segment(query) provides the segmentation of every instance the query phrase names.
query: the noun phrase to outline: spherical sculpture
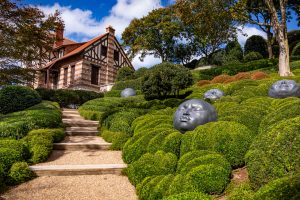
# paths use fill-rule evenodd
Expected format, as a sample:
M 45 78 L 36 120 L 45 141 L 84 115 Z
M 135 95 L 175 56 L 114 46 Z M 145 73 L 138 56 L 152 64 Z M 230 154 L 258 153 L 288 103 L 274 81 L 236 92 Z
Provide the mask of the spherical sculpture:
M 269 90 L 268 95 L 273 98 L 278 98 L 295 97 L 300 97 L 300 85 L 298 84 L 293 80 L 281 80 L 274 83 Z
M 224 92 L 222 90 L 218 89 L 211 89 L 207 91 L 206 91 L 204 95 L 204 99 L 208 99 L 212 101 L 213 101 L 220 99 L 223 95 L 224 97 Z
M 173 124 L 175 129 L 176 129 L 183 133 L 187 131 L 194 130 L 197 126 L 202 125 L 209 122 L 216 121 L 217 121 L 217 113 L 214 107 L 210 104 L 202 100 L 198 99 L 191 99 L 180 104 L 174 115 Z
M 123 97 L 136 96 L 136 91 L 134 89 L 130 88 L 125 88 L 127 89 L 122 90 L 121 95 L 121 97 Z

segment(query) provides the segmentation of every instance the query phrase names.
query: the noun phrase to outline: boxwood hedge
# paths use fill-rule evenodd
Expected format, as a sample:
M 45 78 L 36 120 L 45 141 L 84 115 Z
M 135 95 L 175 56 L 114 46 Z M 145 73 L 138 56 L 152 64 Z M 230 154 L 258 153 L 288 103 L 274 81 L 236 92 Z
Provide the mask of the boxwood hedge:
M 41 102 L 41 98 L 39 94 L 34 90 L 28 87 L 20 86 L 4 86 L 0 91 L 0 113 L 5 114 L 13 112 L 20 111 L 32 106 Z
M 230 163 L 233 168 L 244 165 L 244 156 L 250 145 L 253 139 L 253 133 L 245 126 L 241 124 L 234 122 L 228 122 L 220 121 L 218 122 L 213 122 L 200 126 L 198 126 L 195 130 L 188 132 L 183 136 L 181 144 L 181 155 L 196 150 L 210 150 L 215 151 L 225 156 L 225 157 Z
M 267 199 L 270 200 L 279 200 L 277 199 L 284 200 L 296 200 L 300 199 L 300 194 L 299 190 L 300 186 L 300 175 L 298 172 L 298 174 L 285 177 L 272 181 L 258 190 L 255 194 L 254 197 L 255 200 L 263 200 Z
M 300 117 L 284 120 L 280 122 L 270 130 L 267 132 L 261 132 L 254 141 L 246 155 L 246 161 L 250 179 L 253 187 L 257 189 L 258 188 L 272 180 L 282 177 L 290 173 L 294 173 L 300 169 L 300 148 L 299 150 L 300 142 Z
M 135 186 L 139 183 L 145 178 L 149 176 L 158 175 L 165 175 L 170 173 L 174 173 L 176 169 L 177 159 L 177 158 L 174 154 L 170 153 L 166 153 L 162 151 L 159 151 L 154 154 L 148 153 L 144 154 L 140 159 L 134 162 L 128 166 L 127 173 L 129 179 Z
M 199 192 L 186 192 L 188 193 L 183 193 L 175 195 L 169 196 L 162 199 L 165 200 L 201 200 L 199 199 L 204 200 L 211 200 L 215 199 L 210 196 L 206 194 Z

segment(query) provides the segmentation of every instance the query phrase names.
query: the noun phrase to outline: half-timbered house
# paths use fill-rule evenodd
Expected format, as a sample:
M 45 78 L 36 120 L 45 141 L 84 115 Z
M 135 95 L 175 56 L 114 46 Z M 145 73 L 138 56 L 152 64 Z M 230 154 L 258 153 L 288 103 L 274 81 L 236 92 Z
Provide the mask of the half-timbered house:
M 63 28 L 56 30 L 56 41 L 52 52 L 49 52 L 49 58 L 45 64 L 38 70 L 37 77 L 37 81 L 35 87 L 39 87 L 53 89 L 78 89 L 94 91 L 98 92 L 110 90 L 115 81 L 118 70 L 123 67 L 126 66 L 130 67 L 134 69 L 131 63 L 115 36 L 115 31 L 110 25 L 106 29 L 106 33 L 99 36 L 87 42 L 81 43 L 77 43 L 63 37 Z

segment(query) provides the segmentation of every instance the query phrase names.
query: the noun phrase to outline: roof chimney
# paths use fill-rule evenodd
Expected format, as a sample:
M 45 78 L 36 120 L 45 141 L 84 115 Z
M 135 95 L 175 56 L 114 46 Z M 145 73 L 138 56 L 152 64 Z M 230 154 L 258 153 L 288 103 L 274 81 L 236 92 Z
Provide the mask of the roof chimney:
M 107 28 L 106 26 L 106 33 L 108 33 L 114 36 L 115 34 L 115 30 L 110 24 Z
M 64 26 L 65 25 L 61 24 L 57 26 L 56 29 L 55 38 L 56 36 L 56 40 L 55 44 L 57 48 L 58 47 L 62 45 L 63 45 L 64 37 Z

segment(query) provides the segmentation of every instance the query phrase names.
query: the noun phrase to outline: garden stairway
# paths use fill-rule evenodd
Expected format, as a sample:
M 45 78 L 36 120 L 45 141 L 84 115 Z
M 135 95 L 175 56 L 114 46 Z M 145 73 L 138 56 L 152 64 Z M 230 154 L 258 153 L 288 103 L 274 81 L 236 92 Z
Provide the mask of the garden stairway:
M 63 109 L 63 122 L 66 127 L 66 138 L 60 143 L 53 143 L 53 152 L 47 161 L 30 167 L 32 171 L 34 171 L 37 176 L 57 176 L 92 175 L 111 174 L 116 175 L 120 175 L 123 169 L 127 167 L 122 160 L 120 151 L 109 151 L 111 144 L 106 142 L 100 137 L 96 136 L 98 132 L 97 128 L 99 123 L 96 121 L 86 120 L 80 116 L 77 110 L 71 109 Z

